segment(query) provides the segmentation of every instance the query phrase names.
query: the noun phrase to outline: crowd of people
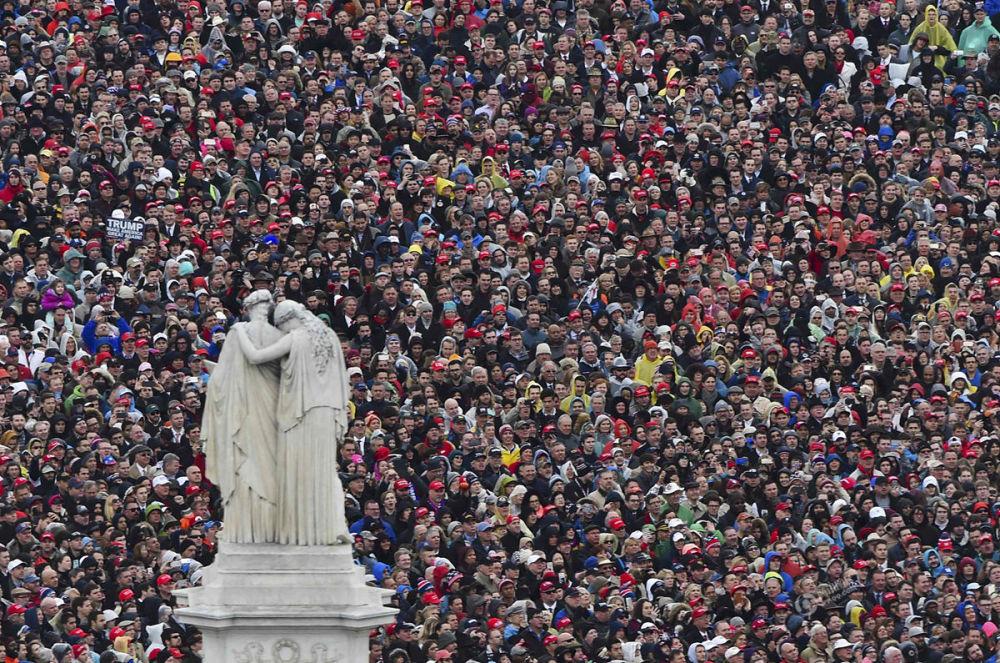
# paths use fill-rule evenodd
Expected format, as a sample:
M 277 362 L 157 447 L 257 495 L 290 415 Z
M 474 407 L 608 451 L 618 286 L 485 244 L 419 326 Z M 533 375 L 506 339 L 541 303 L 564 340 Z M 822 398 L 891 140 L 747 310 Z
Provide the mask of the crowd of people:
M 371 584 L 390 590 L 397 618 L 370 634 L 370 663 L 939 663 L 995 661 L 1000 650 L 1000 319 L 1000 1 L 828 0 L 18 0 L 0 8 L 0 545 L 0 657 L 4 663 L 229 663 L 202 660 L 202 634 L 175 615 L 177 589 L 198 585 L 224 540 L 225 512 L 200 427 L 207 384 L 246 295 L 258 289 L 301 303 L 333 329 L 343 345 L 350 396 L 349 434 L 333 444 L 356 558 Z

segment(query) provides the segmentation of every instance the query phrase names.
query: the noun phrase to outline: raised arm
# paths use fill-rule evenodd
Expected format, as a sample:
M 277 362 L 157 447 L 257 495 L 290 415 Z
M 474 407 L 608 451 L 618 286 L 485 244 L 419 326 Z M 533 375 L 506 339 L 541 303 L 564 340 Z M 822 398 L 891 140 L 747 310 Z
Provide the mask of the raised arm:
M 259 349 L 255 347 L 246 335 L 245 325 L 237 325 L 235 331 L 242 350 L 248 361 L 254 364 L 258 364 L 281 359 L 290 352 L 292 341 L 291 335 L 287 334 L 281 337 L 277 342 Z

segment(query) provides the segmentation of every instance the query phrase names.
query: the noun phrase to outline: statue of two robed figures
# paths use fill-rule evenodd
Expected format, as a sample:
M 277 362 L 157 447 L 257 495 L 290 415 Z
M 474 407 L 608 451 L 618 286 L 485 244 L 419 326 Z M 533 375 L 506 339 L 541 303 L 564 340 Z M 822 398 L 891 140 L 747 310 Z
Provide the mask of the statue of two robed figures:
M 322 546 L 349 542 L 342 485 L 337 472 L 336 447 L 347 431 L 349 389 L 341 345 L 335 333 L 297 302 L 285 300 L 274 306 L 270 292 L 259 290 L 244 299 L 247 321 L 232 326 L 209 382 L 202 433 L 207 441 L 208 475 L 221 486 L 225 508 L 223 540 L 234 543 L 273 543 L 302 546 Z M 267 321 L 273 305 L 274 326 Z

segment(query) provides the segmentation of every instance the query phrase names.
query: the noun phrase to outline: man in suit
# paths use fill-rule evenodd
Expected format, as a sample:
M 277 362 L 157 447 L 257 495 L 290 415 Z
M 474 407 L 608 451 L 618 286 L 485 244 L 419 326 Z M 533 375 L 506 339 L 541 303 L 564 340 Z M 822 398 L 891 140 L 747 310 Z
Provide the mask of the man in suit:
M 879 44 L 887 42 L 890 36 L 899 26 L 898 22 L 893 15 L 895 11 L 894 4 L 887 2 L 881 2 L 878 11 L 878 16 L 874 17 L 868 24 L 864 32 L 864 36 L 868 39 L 870 47 L 874 47 Z
M 251 153 L 248 160 L 248 164 L 247 177 L 258 183 L 262 187 L 266 183 L 274 179 L 276 174 L 264 161 L 263 155 L 259 150 Z

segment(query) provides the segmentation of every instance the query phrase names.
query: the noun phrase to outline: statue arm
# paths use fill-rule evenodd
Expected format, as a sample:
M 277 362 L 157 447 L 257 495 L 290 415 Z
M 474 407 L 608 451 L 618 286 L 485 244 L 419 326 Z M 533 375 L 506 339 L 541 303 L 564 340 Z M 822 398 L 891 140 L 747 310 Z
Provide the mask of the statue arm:
M 259 364 L 280 359 L 289 353 L 293 342 L 290 334 L 283 335 L 279 340 L 272 344 L 259 349 L 254 347 L 251 341 L 246 335 L 245 329 L 241 326 L 236 328 L 236 334 L 240 344 L 241 349 L 248 361 L 254 364 Z

